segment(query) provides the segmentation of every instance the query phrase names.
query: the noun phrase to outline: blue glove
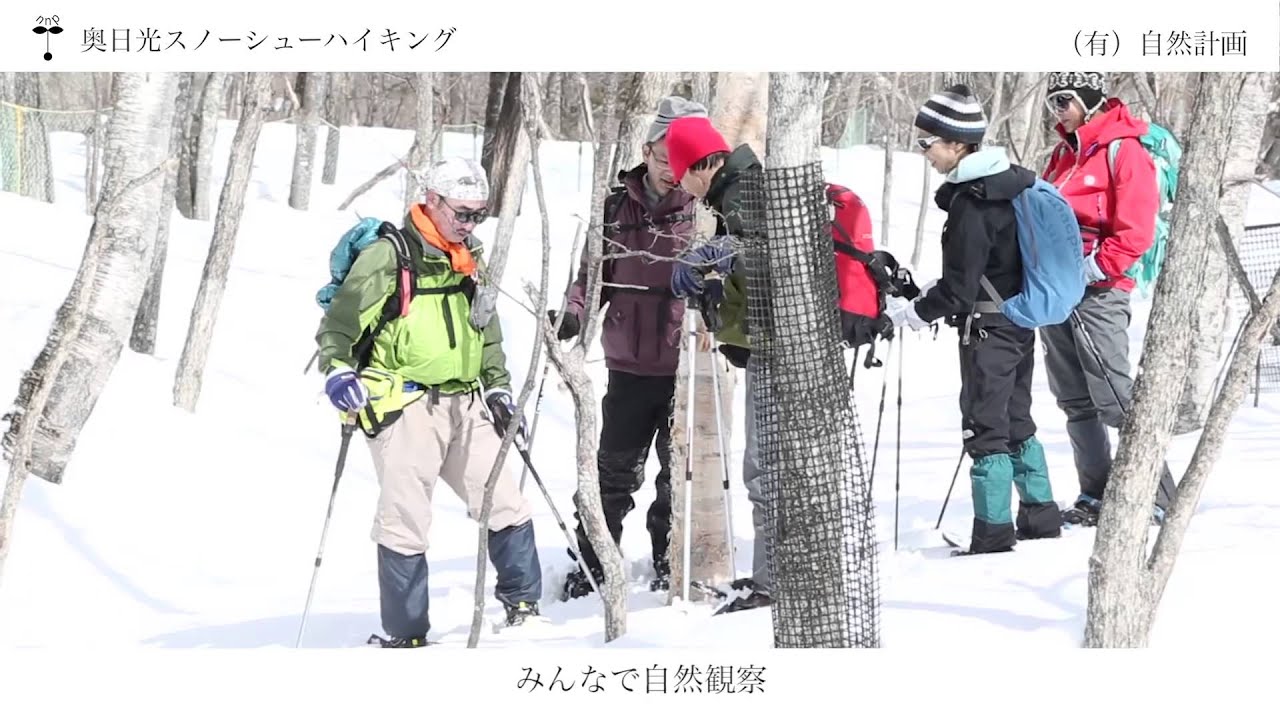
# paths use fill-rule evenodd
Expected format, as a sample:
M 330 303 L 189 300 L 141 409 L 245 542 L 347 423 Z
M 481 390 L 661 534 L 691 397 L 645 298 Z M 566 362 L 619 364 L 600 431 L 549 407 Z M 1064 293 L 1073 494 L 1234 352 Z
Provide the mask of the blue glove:
M 716 236 L 706 243 L 691 250 L 675 261 L 675 266 L 672 273 L 671 288 L 674 295 L 681 298 L 702 292 L 704 276 L 712 270 L 722 274 L 731 274 L 735 259 L 732 236 Z
M 516 411 L 516 407 L 511 393 L 507 390 L 499 388 L 487 391 L 483 399 L 490 412 L 495 429 L 501 437 L 504 433 Z M 520 440 L 527 443 L 528 433 L 526 419 L 522 416 L 517 432 Z
M 325 391 L 333 405 L 339 410 L 345 412 L 355 412 L 364 407 L 368 402 L 368 393 L 356 372 L 348 367 L 336 367 L 326 376 Z

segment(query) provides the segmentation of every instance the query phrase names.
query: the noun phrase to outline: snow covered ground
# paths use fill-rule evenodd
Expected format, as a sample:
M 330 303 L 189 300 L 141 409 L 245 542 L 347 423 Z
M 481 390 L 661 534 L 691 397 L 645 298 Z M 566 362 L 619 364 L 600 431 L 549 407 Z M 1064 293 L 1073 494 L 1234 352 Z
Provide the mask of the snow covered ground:
M 174 216 L 156 357 L 124 352 L 59 487 L 32 478 L 27 485 L 0 597 L 0 647 L 197 648 L 293 647 L 333 478 L 339 434 L 316 373 L 303 375 L 319 313 L 313 293 L 327 281 L 327 253 L 359 214 L 395 218 L 402 194 L 400 178 L 385 181 L 344 213 L 333 210 L 354 187 L 408 148 L 410 134 L 377 129 L 344 129 L 338 184 L 314 186 L 309 213 L 287 208 L 294 130 L 274 123 L 264 129 L 198 410 L 193 416 L 171 406 L 171 387 L 213 225 Z M 895 420 L 892 383 L 875 489 L 881 547 L 882 637 L 887 648 L 1069 648 L 1078 644 L 1084 622 L 1087 562 L 1094 532 L 1081 530 L 1059 540 L 1023 543 L 1010 555 L 951 559 L 933 528 L 959 453 L 956 353 L 952 334 L 912 336 L 906 342 L 899 551 L 893 550 Z M 1274 612 L 1280 535 L 1280 484 L 1274 483 L 1280 398 L 1264 395 L 1260 407 L 1243 406 L 1193 524 L 1155 625 L 1152 646 L 1222 649 L 1280 643 L 1280 615 Z M 54 135 L 58 201 L 54 206 L 0 194 L 6 232 L 0 235 L 0 395 L 9 403 L 78 267 L 91 220 L 83 211 L 83 148 L 75 135 Z M 305 643 L 307 647 L 357 646 L 379 628 L 374 546 L 368 538 L 377 486 L 367 450 L 356 442 L 341 482 Z M 644 518 L 658 464 L 652 457 L 623 541 L 633 583 L 627 635 L 616 644 L 628 647 L 769 647 L 771 617 L 766 609 L 710 619 L 708 607 L 671 607 L 647 589 L 648 557 Z M 438 492 L 429 556 L 433 637 L 464 646 L 471 616 L 477 533 L 460 500 L 446 491 Z M 544 578 L 544 614 L 555 621 L 534 638 L 484 635 L 482 648 L 524 643 L 586 648 L 604 643 L 600 607 L 594 596 L 565 603 L 552 599 L 570 566 L 563 535 L 530 479 Z M 555 143 L 542 150 L 553 236 L 552 284 L 563 284 L 577 215 L 588 210 L 592 156 L 573 143 Z M 572 443 L 572 403 L 549 382 L 533 457 L 563 516 L 570 517 L 575 468 L 564 448 Z M 1064 504 L 1077 495 L 1062 419 L 1038 366 L 1033 411 L 1049 456 L 1055 495 Z M 880 237 L 882 153 L 874 147 L 825 152 L 831 179 L 851 186 L 871 208 Z M 905 152 L 896 158 L 890 250 L 909 258 L 921 195 L 921 159 Z M 538 282 L 541 248 L 537 217 L 528 211 L 518 222 L 504 286 L 523 303 L 522 282 Z M 742 388 L 739 382 L 732 445 L 738 570 L 749 571 L 751 530 L 748 499 L 740 484 Z M 509 296 L 500 305 L 516 387 L 527 373 L 532 326 Z M 859 369 L 856 396 L 870 445 L 884 372 Z M 966 530 L 971 516 L 965 463 L 943 525 Z M 941 212 L 930 206 L 926 257 L 916 275 L 922 283 L 937 273 Z M 1255 189 L 1250 223 L 1280 222 L 1280 199 Z M 220 127 L 214 183 L 220 188 L 234 124 Z M 1190 456 L 1195 436 L 1176 439 L 1169 460 L 1178 476 Z M 447 152 L 477 154 L 472 135 L 449 134 Z M 1148 305 L 1138 303 L 1132 335 L 1136 361 Z M 499 618 L 490 569 L 487 619 Z M 594 363 L 597 397 L 603 393 L 605 369 Z M 519 474 L 521 460 L 513 451 L 508 468 Z M 487 239 L 497 224 L 492 220 L 479 231 Z M 524 206 L 537 208 L 531 185 Z

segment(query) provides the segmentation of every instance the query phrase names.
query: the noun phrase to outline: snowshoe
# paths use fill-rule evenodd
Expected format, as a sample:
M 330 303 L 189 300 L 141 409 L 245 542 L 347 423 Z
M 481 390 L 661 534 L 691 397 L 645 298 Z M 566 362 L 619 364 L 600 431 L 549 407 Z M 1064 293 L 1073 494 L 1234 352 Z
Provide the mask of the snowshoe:
M 530 603 L 522 601 L 515 605 L 507 606 L 506 611 L 506 627 L 514 627 L 526 624 L 534 619 L 544 620 L 541 616 L 537 603 Z
M 662 560 L 657 560 L 654 564 L 654 569 L 655 575 L 649 585 L 650 591 L 657 592 L 664 592 L 670 590 L 670 576 L 671 572 L 669 562 Z
M 750 578 L 743 578 L 731 581 L 732 596 L 726 593 L 723 597 L 729 601 L 724 603 L 714 611 L 713 615 L 767 607 L 773 603 L 770 593 L 759 586 Z
M 1090 496 L 1082 494 L 1071 507 L 1062 512 L 1063 525 L 1078 525 L 1084 527 L 1092 527 L 1097 525 L 1101 507 L 1101 501 Z
M 421 648 L 436 644 L 436 643 L 428 641 L 425 637 L 403 638 L 390 638 L 381 636 L 375 633 L 370 636 L 367 642 L 368 645 L 376 645 L 382 648 Z
M 569 573 L 562 590 L 561 599 L 563 601 L 587 596 L 593 592 L 591 582 L 583 571 L 579 568 Z M 603 570 L 593 570 L 592 574 L 597 587 L 604 584 Z
M 972 545 L 971 540 L 968 536 L 961 536 L 949 531 L 942 531 L 942 539 L 950 546 L 955 549 L 951 551 L 950 556 L 955 557 L 971 556 L 985 554 L 990 554 L 1002 552 L 1012 552 L 1013 548 L 1011 547 L 979 553 L 973 552 L 971 549 Z

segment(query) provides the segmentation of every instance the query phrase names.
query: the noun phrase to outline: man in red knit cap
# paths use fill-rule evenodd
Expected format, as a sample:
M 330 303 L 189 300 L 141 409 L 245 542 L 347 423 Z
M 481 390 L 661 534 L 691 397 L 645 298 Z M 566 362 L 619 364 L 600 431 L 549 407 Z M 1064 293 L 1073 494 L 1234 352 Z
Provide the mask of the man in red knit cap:
M 740 209 L 739 181 L 745 172 L 762 172 L 763 166 L 750 146 L 743 143 L 733 150 L 706 117 L 681 117 L 672 122 L 667 135 L 668 157 L 674 180 L 687 192 L 705 202 L 716 214 L 716 227 L 712 239 L 689 250 L 673 268 L 671 288 L 676 297 L 690 297 L 694 303 L 706 309 L 704 313 L 717 318 L 720 326 L 715 332 L 720 351 L 735 367 L 746 368 L 745 448 L 742 475 L 752 506 L 754 535 L 752 577 L 733 581 L 732 588 L 746 594 L 726 606 L 726 612 L 766 606 L 771 603 L 771 584 L 765 551 L 765 517 L 754 413 L 754 373 L 746 366 L 751 346 L 746 325 L 746 279 L 741 265 L 735 262 L 734 239 L 744 235 L 743 218 Z M 725 277 L 722 292 L 717 284 L 705 282 L 711 270 Z

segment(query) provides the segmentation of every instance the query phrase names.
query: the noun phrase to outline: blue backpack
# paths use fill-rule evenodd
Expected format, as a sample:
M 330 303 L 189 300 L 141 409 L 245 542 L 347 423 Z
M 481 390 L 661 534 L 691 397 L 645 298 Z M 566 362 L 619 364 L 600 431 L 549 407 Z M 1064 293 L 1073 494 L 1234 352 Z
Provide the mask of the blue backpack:
M 985 275 L 981 278 L 982 286 L 995 302 L 998 309 L 1015 324 L 1030 329 L 1065 322 L 1082 299 L 1087 287 L 1085 261 L 1081 248 L 1079 224 L 1072 208 L 1057 188 L 1045 180 L 1038 178 L 1033 185 L 1020 193 L 1013 200 L 1018 240 L 1022 262 L 1022 288 L 1018 295 L 1003 300 Z
M 379 229 L 382 223 L 377 218 L 365 218 L 343 234 L 330 253 L 330 267 L 331 281 L 317 292 L 316 301 L 322 309 L 327 310 L 334 296 L 360 253 L 379 238 Z

